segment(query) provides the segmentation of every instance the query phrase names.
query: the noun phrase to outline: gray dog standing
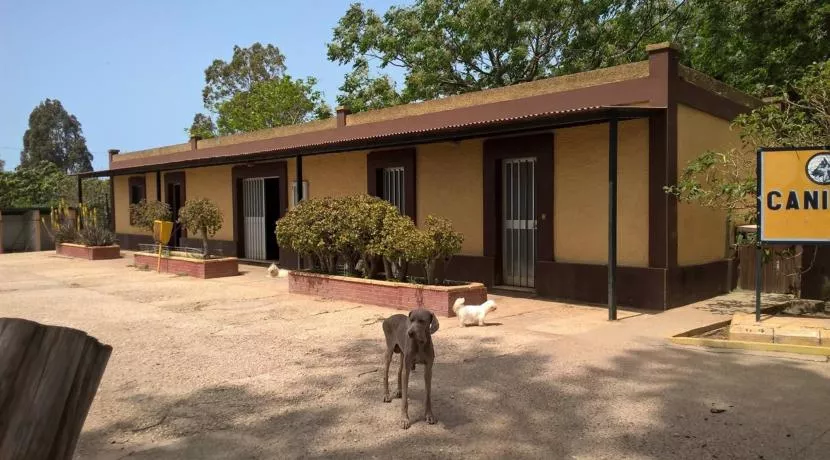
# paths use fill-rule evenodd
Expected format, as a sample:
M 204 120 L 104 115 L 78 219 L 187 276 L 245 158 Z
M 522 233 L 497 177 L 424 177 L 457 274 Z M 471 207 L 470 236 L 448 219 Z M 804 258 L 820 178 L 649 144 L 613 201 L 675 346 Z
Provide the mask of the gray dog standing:
M 398 388 L 394 397 L 402 397 L 402 429 L 407 429 L 411 426 L 408 414 L 408 387 L 410 371 L 415 369 L 416 364 L 424 364 L 425 396 L 425 419 L 428 424 L 433 424 L 437 421 L 432 413 L 431 402 L 431 389 L 432 367 L 434 359 L 434 350 L 431 335 L 439 329 L 439 322 L 433 313 L 424 309 L 412 310 L 409 315 L 397 314 L 385 319 L 382 324 L 386 340 L 387 348 L 385 353 L 384 388 L 384 402 L 391 402 L 392 398 L 389 391 L 389 370 L 393 353 L 398 353 L 402 354 L 398 376 Z

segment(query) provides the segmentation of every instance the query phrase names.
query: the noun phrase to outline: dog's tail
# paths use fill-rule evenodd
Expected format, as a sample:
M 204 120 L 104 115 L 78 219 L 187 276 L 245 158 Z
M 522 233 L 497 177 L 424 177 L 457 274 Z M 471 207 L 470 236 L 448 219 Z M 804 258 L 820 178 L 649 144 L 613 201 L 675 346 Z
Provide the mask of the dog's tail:
M 455 301 L 452 308 L 453 312 L 457 313 L 459 308 L 463 306 L 465 302 L 465 298 L 459 298 L 455 300 Z

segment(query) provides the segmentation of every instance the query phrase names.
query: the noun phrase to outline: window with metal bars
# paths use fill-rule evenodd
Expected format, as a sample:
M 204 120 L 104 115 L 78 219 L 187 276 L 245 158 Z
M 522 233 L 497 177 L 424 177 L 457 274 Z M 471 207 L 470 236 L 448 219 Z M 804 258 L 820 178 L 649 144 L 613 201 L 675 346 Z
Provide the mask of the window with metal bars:
M 389 167 L 380 169 L 380 196 L 394 205 L 398 208 L 401 214 L 405 214 L 405 174 L 404 167 Z

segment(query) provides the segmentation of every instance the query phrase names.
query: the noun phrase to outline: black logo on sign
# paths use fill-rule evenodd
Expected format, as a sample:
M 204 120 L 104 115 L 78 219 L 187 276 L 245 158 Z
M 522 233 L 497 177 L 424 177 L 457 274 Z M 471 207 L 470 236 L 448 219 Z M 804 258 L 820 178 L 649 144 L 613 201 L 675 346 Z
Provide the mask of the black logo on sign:
M 809 159 L 806 166 L 806 173 L 809 179 L 813 182 L 820 185 L 830 185 L 830 152 L 819 152 Z

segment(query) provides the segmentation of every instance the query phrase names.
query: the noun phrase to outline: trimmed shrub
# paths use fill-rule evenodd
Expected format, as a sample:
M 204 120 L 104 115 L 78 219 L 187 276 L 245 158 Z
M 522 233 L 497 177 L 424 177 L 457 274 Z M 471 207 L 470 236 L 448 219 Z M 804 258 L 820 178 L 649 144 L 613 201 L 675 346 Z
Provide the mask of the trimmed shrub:
M 290 248 L 302 256 L 312 258 L 315 267 L 326 273 L 336 273 L 338 259 L 345 262 L 349 273 L 354 274 L 357 261 L 363 262 L 363 275 L 368 278 L 376 277 L 382 262 L 387 280 L 407 281 L 409 263 L 418 263 L 424 266 L 428 283 L 443 282 L 435 279 L 436 268 L 439 262 L 448 263 L 452 256 L 460 251 L 464 236 L 454 231 L 449 220 L 432 216 L 427 217 L 425 229 L 418 229 L 409 217 L 401 215 L 396 207 L 384 200 L 367 195 L 356 195 L 337 198 L 326 197 L 303 200 L 276 223 L 276 236 L 279 246 Z
M 155 200 L 146 200 L 142 199 L 139 203 L 130 205 L 130 212 L 131 222 L 136 226 L 145 230 L 152 232 L 155 220 L 168 221 L 172 220 L 172 213 L 170 207 L 167 203 Z
M 203 244 L 203 257 L 207 258 L 209 253 L 208 248 L 209 237 L 214 236 L 218 230 L 222 228 L 223 222 L 223 216 L 217 205 L 211 200 L 204 198 L 188 200 L 179 212 L 178 222 L 192 232 L 197 233 L 201 236 Z
M 435 275 L 437 264 L 442 261 L 446 269 L 452 257 L 460 251 L 463 241 L 463 235 L 453 229 L 452 223 L 447 219 L 430 215 L 426 220 L 424 230 L 419 231 L 413 240 L 414 252 L 413 260 L 422 264 L 426 273 L 427 284 L 443 284 L 444 276 L 436 280 Z

